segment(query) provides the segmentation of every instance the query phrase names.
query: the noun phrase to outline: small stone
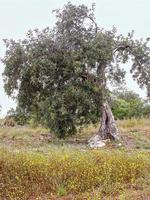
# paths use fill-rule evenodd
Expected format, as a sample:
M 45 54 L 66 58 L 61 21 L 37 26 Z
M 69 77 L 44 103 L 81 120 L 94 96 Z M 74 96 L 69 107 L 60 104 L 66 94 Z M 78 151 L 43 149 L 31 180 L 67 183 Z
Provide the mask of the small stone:
M 119 147 L 123 145 L 121 144 L 120 142 L 118 145 Z
M 96 135 L 92 137 L 88 142 L 90 147 L 93 148 L 100 148 L 105 146 L 106 145 L 101 139 L 99 135 Z

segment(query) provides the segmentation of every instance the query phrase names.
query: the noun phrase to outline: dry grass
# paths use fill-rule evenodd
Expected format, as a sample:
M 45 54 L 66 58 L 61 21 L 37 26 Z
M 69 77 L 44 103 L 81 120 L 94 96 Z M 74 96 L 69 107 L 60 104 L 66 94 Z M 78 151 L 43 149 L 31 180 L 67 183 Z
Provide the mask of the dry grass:
M 121 128 L 127 130 L 139 129 L 143 128 L 142 129 L 145 127 L 149 127 L 150 129 L 150 120 L 149 118 L 145 119 L 146 118 L 141 118 L 137 119 L 133 118 L 132 119 L 120 120 L 117 121 L 117 123 L 120 129 Z
M 149 155 L 150 145 L 150 119 L 132 119 L 130 120 L 117 121 L 118 126 L 121 134 L 123 146 L 119 148 L 119 149 L 109 144 L 104 150 L 94 150 L 87 148 L 85 143 L 91 136 L 97 132 L 99 125 L 92 126 L 91 125 L 79 131 L 77 135 L 66 140 L 58 140 L 45 129 L 41 127 L 35 129 L 28 127 L 0 128 L 0 199 L 4 200 L 75 200 L 93 200 L 108 199 L 118 200 L 131 199 L 148 199 L 150 196 L 149 189 L 150 181 L 149 173 L 150 167 Z
M 144 153 L 134 153 L 130 154 L 116 150 L 111 152 L 102 150 L 85 150 L 83 151 L 61 148 L 57 149 L 52 149 L 46 155 L 39 153 L 35 153 L 27 151 L 17 151 L 11 152 L 5 149 L 0 149 L 0 173 L 1 179 L 0 183 L 1 185 L 0 194 L 1 198 L 20 200 L 20 199 L 24 200 L 28 199 L 32 196 L 37 197 L 43 194 L 59 196 L 69 195 L 71 193 L 79 196 L 87 191 L 91 191 L 95 188 L 99 188 L 98 191 L 99 195 L 110 195 L 118 193 L 126 188 L 139 187 L 143 188 L 148 187 L 148 183 L 145 181 L 149 175 L 150 165 L 148 154 Z
M 150 150 L 150 119 L 146 119 L 142 118 L 143 119 L 136 119 L 132 118 L 134 119 L 123 120 L 121 121 L 117 121 L 118 126 L 121 133 L 121 134 L 123 141 L 124 144 L 127 148 L 136 149 Z

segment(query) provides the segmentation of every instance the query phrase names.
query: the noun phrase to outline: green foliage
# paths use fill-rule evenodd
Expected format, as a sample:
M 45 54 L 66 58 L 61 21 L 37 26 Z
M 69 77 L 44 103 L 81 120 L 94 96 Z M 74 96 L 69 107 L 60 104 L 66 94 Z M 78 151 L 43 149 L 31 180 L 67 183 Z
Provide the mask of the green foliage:
M 79 86 L 78 83 L 75 84 L 69 87 L 65 87 L 63 93 L 59 93 L 52 97 L 50 98 L 52 99 L 48 98 L 40 104 L 40 108 L 43 113 L 42 114 L 42 122 L 46 124 L 46 126 L 50 127 L 53 132 L 57 134 L 57 136 L 62 137 L 64 137 L 73 133 L 77 131 L 77 127 L 80 126 L 92 123 L 96 123 L 100 116 L 99 107 L 100 107 L 101 99 L 99 92 L 96 87 L 92 87 L 87 81 Z
M 99 188 L 99 190 L 104 195 L 119 191 L 127 187 L 136 187 L 137 181 L 141 188 L 139 180 L 143 181 L 143 178 L 149 176 L 149 169 L 150 165 L 148 155 L 143 153 L 132 153 L 128 154 L 123 152 L 117 151 L 108 152 L 95 150 L 93 151 L 86 150 L 84 153 L 77 150 L 63 149 L 52 150 L 46 155 L 38 153 L 24 152 L 11 152 L 1 149 L 0 152 L 0 160 L 1 166 L 0 170 L 1 178 L 0 197 L 8 199 L 27 199 L 33 196 L 33 198 L 39 197 L 43 194 L 48 194 L 52 193 L 60 196 L 68 193 L 79 194 L 86 191 L 93 191 L 93 188 Z
M 115 101 L 114 99 L 112 110 L 115 117 L 115 118 L 119 119 L 123 119 L 128 117 L 129 107 L 129 103 L 122 99 L 116 99 Z
M 103 101 L 107 98 L 106 79 L 116 82 L 120 84 L 124 79 L 125 73 L 123 69 L 119 67 L 119 63 L 126 63 L 131 57 L 133 62 L 131 69 L 131 73 L 141 87 L 147 87 L 149 91 L 150 80 L 149 63 L 150 57 L 149 53 L 148 40 L 137 40 L 133 39 L 133 32 L 129 33 L 127 37 L 121 35 L 117 35 L 115 28 L 107 32 L 96 24 L 94 14 L 94 6 L 90 9 L 83 5 L 76 6 L 69 3 L 62 8 L 54 11 L 56 15 L 57 21 L 53 29 L 47 28 L 42 31 L 36 30 L 28 32 L 26 38 L 18 41 L 10 40 L 4 40 L 6 47 L 6 54 L 3 60 L 5 67 L 3 75 L 5 83 L 4 87 L 6 92 L 9 96 L 16 97 L 18 103 L 18 107 L 29 116 L 36 116 L 37 123 L 41 123 L 46 125 L 56 134 L 60 137 L 64 137 L 68 135 L 76 133 L 78 125 L 83 126 L 89 123 L 94 123 L 98 121 L 100 116 L 100 108 Z
M 59 196 L 66 196 L 67 194 L 67 192 L 64 186 L 62 185 L 61 185 L 58 187 L 57 196 L 61 197 Z
M 115 117 L 115 118 L 120 119 L 135 118 L 139 118 L 145 116 L 143 117 L 148 117 L 150 113 L 150 105 L 142 99 L 139 96 L 139 95 L 132 91 L 128 91 L 127 90 L 123 91 L 114 91 L 114 95 L 112 103 L 112 110 Z

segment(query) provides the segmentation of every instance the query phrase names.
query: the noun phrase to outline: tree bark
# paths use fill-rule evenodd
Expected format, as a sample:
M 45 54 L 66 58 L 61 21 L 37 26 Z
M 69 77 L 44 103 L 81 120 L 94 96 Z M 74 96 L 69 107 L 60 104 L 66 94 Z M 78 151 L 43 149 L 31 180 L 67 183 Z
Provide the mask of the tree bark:
M 105 146 L 105 140 L 109 139 L 112 140 L 119 140 L 119 134 L 115 121 L 113 114 L 109 105 L 107 101 L 105 101 L 102 106 L 102 111 L 101 124 L 98 133 L 91 138 L 90 139 L 88 142 L 90 147 L 95 148 L 97 148 Z
M 111 140 L 119 140 L 119 134 L 115 121 L 113 114 L 109 105 L 107 101 L 106 102 L 106 97 L 105 93 L 106 89 L 106 79 L 105 75 L 106 63 L 102 63 L 104 64 L 99 64 L 98 68 L 97 69 L 97 75 L 98 77 L 97 82 L 101 89 L 102 93 L 102 99 L 103 105 L 102 103 L 101 118 L 101 124 L 98 132 L 97 135 L 93 136 L 89 141 L 89 146 L 94 148 L 101 147 L 105 146 L 104 140 L 110 139 Z
M 109 105 L 107 101 L 103 103 L 102 108 L 102 113 L 101 124 L 99 129 L 98 134 L 102 140 L 110 139 L 113 140 L 118 140 L 119 138 L 119 134 L 115 121 L 113 114 Z

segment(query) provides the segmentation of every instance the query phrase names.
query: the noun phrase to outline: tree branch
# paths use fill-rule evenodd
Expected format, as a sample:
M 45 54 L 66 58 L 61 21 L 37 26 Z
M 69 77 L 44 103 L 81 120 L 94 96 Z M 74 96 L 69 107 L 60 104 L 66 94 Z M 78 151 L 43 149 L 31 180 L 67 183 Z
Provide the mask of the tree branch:
M 113 54 L 117 53 L 115 52 L 122 50 L 120 51 L 128 50 L 126 51 L 130 52 L 130 54 L 134 56 L 135 60 L 140 67 L 142 65 L 139 61 L 137 57 L 133 51 L 132 52 L 132 47 L 128 45 L 123 45 L 125 46 L 122 45 L 114 49 Z
M 97 24 L 94 19 L 90 16 L 87 16 L 87 18 L 88 18 L 94 23 L 95 27 L 95 33 L 99 32 L 98 31 L 98 27 Z
M 121 50 L 122 51 L 127 50 L 125 49 L 130 49 L 132 48 L 128 45 L 122 45 L 114 49 L 113 54 L 117 53 L 116 52 Z

